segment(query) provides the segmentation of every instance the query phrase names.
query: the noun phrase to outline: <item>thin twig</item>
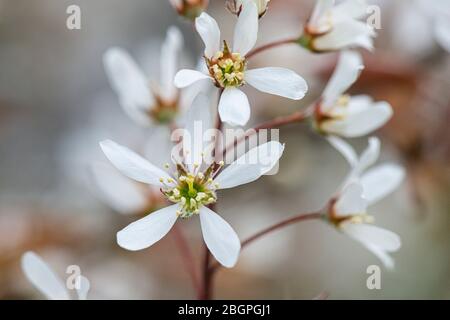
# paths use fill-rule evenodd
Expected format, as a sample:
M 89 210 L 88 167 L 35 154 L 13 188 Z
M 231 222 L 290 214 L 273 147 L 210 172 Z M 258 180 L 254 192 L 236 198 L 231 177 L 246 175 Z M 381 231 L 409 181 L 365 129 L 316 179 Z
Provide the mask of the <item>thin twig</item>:
M 198 296 L 200 293 L 200 286 L 193 257 L 192 252 L 184 235 L 184 234 L 178 225 L 174 225 L 173 230 L 173 236 L 178 248 L 182 259 L 186 267 L 187 272 L 190 276 L 193 287 Z
M 314 212 L 312 213 L 296 215 L 281 221 L 256 233 L 252 236 L 241 242 L 241 250 L 243 249 L 255 241 L 261 238 L 266 235 L 278 230 L 289 225 L 308 220 L 318 219 L 322 218 L 322 212 Z M 220 264 L 216 263 L 211 266 L 211 273 L 214 273 L 220 266 Z
M 211 277 L 212 273 L 210 269 L 210 253 L 208 248 L 205 243 L 204 261 L 203 268 L 203 278 L 202 289 L 198 299 L 207 300 L 211 299 L 212 295 L 212 284 Z
M 297 43 L 299 39 L 298 37 L 296 38 L 292 38 L 281 40 L 276 41 L 263 45 L 252 50 L 246 55 L 246 59 L 248 59 L 264 51 L 280 46 L 287 44 L 290 44 Z

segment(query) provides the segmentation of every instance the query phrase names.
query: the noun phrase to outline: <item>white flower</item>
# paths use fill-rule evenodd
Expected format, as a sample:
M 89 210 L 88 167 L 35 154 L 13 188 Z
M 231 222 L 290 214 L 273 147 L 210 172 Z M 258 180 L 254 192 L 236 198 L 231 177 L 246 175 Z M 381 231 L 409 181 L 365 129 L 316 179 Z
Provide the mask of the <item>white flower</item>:
M 121 105 L 125 111 L 133 120 L 142 125 L 148 126 L 154 123 L 165 124 L 171 123 L 177 119 L 177 117 L 185 111 L 192 101 L 189 98 L 193 93 L 186 90 L 180 91 L 173 84 L 173 79 L 178 67 L 178 59 L 183 43 L 183 38 L 181 32 L 175 27 L 169 27 L 166 38 L 162 46 L 160 60 L 160 75 L 159 84 L 151 85 L 150 81 L 144 74 L 130 55 L 123 49 L 116 47 L 108 49 L 104 56 L 104 66 L 112 87 L 116 91 Z
M 21 264 L 22 268 L 27 278 L 41 293 L 51 300 L 70 300 L 71 296 L 63 280 L 56 275 L 51 269 L 38 255 L 30 251 L 22 255 Z M 88 279 L 80 275 L 79 278 L 79 288 L 76 289 L 78 300 L 86 300 L 90 285 Z
M 344 94 L 357 79 L 361 71 L 364 67 L 360 54 L 352 51 L 344 51 L 341 55 L 335 71 L 324 91 L 321 100 L 316 108 L 315 119 L 315 125 L 321 133 L 339 135 L 345 137 L 357 137 L 365 135 L 377 129 L 385 124 L 391 117 L 393 113 L 390 104 L 386 102 L 373 102 L 372 98 L 365 95 L 361 95 L 352 97 Z
M 400 237 L 395 233 L 373 225 L 374 218 L 367 214 L 367 207 L 377 202 L 392 192 L 400 185 L 404 178 L 405 172 L 403 168 L 395 164 L 383 164 L 367 171 L 365 170 L 377 161 L 379 155 L 380 143 L 377 138 L 370 138 L 368 147 L 359 158 L 353 148 L 339 137 L 328 137 L 329 141 L 348 161 L 352 169 L 343 186 L 329 209 L 329 221 L 350 237 L 359 242 L 380 259 L 386 267 L 390 269 L 394 268 L 394 262 L 388 253 L 397 251 L 401 245 Z
M 277 142 L 269 142 L 252 149 L 219 173 L 224 163 L 218 163 L 204 164 L 203 145 L 203 134 L 195 134 L 195 124 L 201 122 L 204 132 L 213 126 L 208 107 L 209 101 L 204 96 L 199 95 L 189 110 L 186 123 L 186 132 L 183 137 L 183 153 L 186 161 L 188 155 L 193 157 L 192 162 L 174 161 L 174 168 L 173 172 L 162 170 L 130 150 L 109 140 L 100 142 L 102 150 L 114 166 L 131 179 L 158 187 L 169 201 L 175 204 L 152 213 L 145 217 L 131 224 L 116 235 L 119 246 L 129 250 L 139 250 L 149 247 L 166 235 L 170 230 L 178 218 L 187 218 L 199 214 L 204 241 L 212 254 L 224 267 L 231 267 L 236 264 L 240 249 L 240 240 L 230 225 L 207 206 L 217 202 L 216 190 L 230 188 L 251 182 L 270 171 L 278 161 L 282 154 L 284 146 Z M 249 164 L 245 159 L 253 159 L 258 156 L 258 162 Z
M 245 0 L 228 0 L 227 2 L 227 6 L 231 12 L 237 15 L 239 15 L 245 3 L 253 3 L 256 5 L 258 12 L 259 17 L 262 17 L 266 12 L 268 8 L 270 0 L 249 0 L 251 1 Z
M 372 27 L 360 20 L 366 16 L 368 6 L 365 0 L 347 0 L 335 6 L 335 0 L 317 0 L 316 5 L 310 18 L 305 28 L 305 33 L 301 40 L 302 45 L 312 50 L 320 52 L 325 51 L 333 51 L 353 47 L 362 47 L 371 50 L 373 47 L 373 38 L 376 34 Z
M 185 88 L 199 81 L 207 79 L 223 90 L 218 109 L 222 121 L 234 125 L 245 125 L 250 118 L 250 108 L 247 96 L 238 88 L 247 83 L 259 90 L 268 93 L 277 95 L 296 100 L 303 98 L 307 90 L 307 85 L 304 79 L 294 72 L 288 69 L 275 67 L 247 70 L 247 62 L 246 55 L 256 44 L 258 29 L 258 10 L 253 2 L 243 7 L 234 31 L 234 40 L 232 48 L 225 41 L 222 49 L 221 47 L 220 30 L 215 20 L 206 13 L 202 13 L 196 20 L 196 27 L 205 45 L 204 54 L 209 73 L 204 73 L 197 71 L 184 69 L 178 72 L 175 77 L 175 85 L 179 88 Z

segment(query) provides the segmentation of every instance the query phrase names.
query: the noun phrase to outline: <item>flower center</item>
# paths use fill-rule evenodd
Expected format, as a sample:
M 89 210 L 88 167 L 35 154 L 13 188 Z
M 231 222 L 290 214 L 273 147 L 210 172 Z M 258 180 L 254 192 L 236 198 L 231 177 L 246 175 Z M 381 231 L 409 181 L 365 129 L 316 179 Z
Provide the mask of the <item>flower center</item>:
M 160 96 L 154 93 L 155 99 L 156 100 L 155 105 L 151 108 L 149 112 L 149 116 L 156 122 L 160 124 L 168 124 L 173 122 L 178 113 L 178 104 L 179 100 L 178 98 L 171 100 L 164 99 Z
M 343 216 L 341 216 L 336 213 L 335 206 L 335 202 L 334 202 L 330 205 L 327 217 L 329 222 L 338 228 L 340 227 L 342 223 L 347 222 L 355 224 L 373 224 L 375 220 L 373 216 L 368 214 L 364 212 L 360 213 L 356 213 L 350 214 Z
M 199 170 L 199 166 L 194 166 L 193 172 L 189 172 L 184 166 L 183 164 L 177 164 L 176 180 L 171 178 L 165 181 L 161 177 L 160 181 L 166 185 L 162 190 L 162 193 L 166 196 L 169 201 L 180 204 L 180 208 L 177 212 L 177 215 L 182 218 L 189 218 L 194 214 L 198 214 L 202 206 L 206 206 L 215 203 L 217 200 L 216 190 L 218 186 L 214 181 L 213 176 L 223 165 L 222 161 L 220 164 L 214 163 L 209 166 L 206 170 L 202 172 Z
M 244 74 L 246 67 L 246 59 L 239 54 L 241 53 L 234 53 L 230 52 L 229 48 L 226 42 L 224 42 L 224 50 L 216 53 L 213 58 L 207 60 L 208 70 L 211 75 L 215 80 L 217 86 L 222 88 L 229 87 L 235 87 L 240 86 L 244 84 Z

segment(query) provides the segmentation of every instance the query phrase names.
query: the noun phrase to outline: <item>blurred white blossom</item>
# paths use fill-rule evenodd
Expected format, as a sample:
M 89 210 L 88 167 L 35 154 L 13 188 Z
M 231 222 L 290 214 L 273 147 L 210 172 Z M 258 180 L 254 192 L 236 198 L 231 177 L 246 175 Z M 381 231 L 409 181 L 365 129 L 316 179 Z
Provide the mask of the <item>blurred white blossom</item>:
M 373 49 L 373 38 L 376 34 L 373 28 L 365 21 L 361 21 L 368 13 L 368 6 L 365 0 L 347 0 L 335 6 L 335 0 L 317 0 L 316 5 L 308 22 L 305 28 L 305 33 L 301 39 L 302 45 L 314 51 L 334 51 L 354 47 L 361 47 L 369 50 Z
M 115 47 L 108 50 L 104 56 L 104 62 L 105 70 L 112 86 L 118 95 L 119 101 L 126 113 L 140 125 L 148 126 L 154 124 L 170 124 L 179 120 L 181 115 L 186 111 L 192 101 L 192 90 L 197 90 L 199 87 L 194 87 L 189 90 L 179 90 L 174 86 L 173 81 L 174 76 L 178 68 L 178 59 L 183 46 L 183 38 L 181 32 L 175 27 L 170 27 L 167 32 L 167 35 L 161 49 L 160 64 L 160 79 L 158 84 L 152 83 L 144 74 L 132 57 L 123 49 Z
M 367 214 L 367 208 L 380 200 L 397 189 L 403 180 L 405 175 L 404 169 L 396 164 L 386 163 L 369 170 L 365 170 L 375 163 L 379 156 L 380 143 L 378 139 L 373 137 L 369 139 L 369 145 L 359 158 L 352 147 L 342 139 L 335 137 L 328 137 L 329 142 L 345 157 L 351 167 L 350 173 L 328 210 L 328 220 L 341 231 L 360 243 L 380 259 L 386 267 L 390 269 L 394 268 L 394 262 L 388 253 L 397 251 L 401 245 L 400 237 L 395 233 L 373 225 L 374 218 Z
M 335 71 L 325 89 L 323 93 L 320 101 L 316 107 L 315 118 L 315 126 L 321 132 L 328 134 L 339 135 L 345 137 L 357 137 L 365 135 L 377 129 L 385 124 L 392 116 L 392 108 L 388 102 L 373 102 L 372 98 L 366 95 L 351 96 L 344 94 L 349 88 L 358 78 L 364 67 L 360 53 L 349 51 L 342 52 Z
M 23 254 L 21 262 L 23 272 L 24 272 L 27 278 L 47 299 L 54 300 L 70 300 L 71 296 L 63 280 L 57 275 L 54 272 L 36 253 L 30 251 Z M 79 274 L 79 286 L 76 290 L 78 300 L 86 300 L 90 287 L 89 279 Z

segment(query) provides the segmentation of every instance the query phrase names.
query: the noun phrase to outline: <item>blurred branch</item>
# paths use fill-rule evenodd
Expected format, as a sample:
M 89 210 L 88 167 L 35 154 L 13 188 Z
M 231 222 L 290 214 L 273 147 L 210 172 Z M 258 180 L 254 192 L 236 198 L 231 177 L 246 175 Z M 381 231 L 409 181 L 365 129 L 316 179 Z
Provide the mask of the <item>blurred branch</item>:
M 196 290 L 198 296 L 200 293 L 200 287 L 193 256 L 190 248 L 184 234 L 178 225 L 174 225 L 173 230 L 173 235 L 181 256 L 183 260 L 186 267 L 187 272 L 189 273 L 194 290 Z

